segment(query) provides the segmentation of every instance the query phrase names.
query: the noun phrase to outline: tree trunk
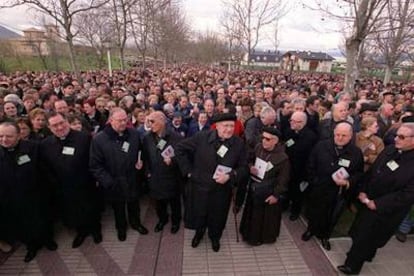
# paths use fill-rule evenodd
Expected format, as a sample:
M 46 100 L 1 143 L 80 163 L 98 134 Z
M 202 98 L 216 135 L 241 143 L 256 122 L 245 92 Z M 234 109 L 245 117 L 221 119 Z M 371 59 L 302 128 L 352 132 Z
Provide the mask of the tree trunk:
M 73 40 L 71 38 L 67 38 L 68 45 L 69 49 L 69 54 L 71 66 L 72 70 L 75 74 L 76 77 L 78 77 L 78 71 L 75 59 L 74 49 Z
M 385 70 L 385 74 L 383 82 L 385 86 L 386 85 L 390 82 L 392 74 L 393 67 L 391 65 L 387 64 Z
M 358 78 L 359 76 L 359 72 L 357 64 L 358 53 L 361 41 L 354 39 L 347 39 L 346 44 L 346 71 L 345 80 L 344 91 L 347 92 L 351 93 L 353 95 L 355 94 L 354 87 L 355 82 Z

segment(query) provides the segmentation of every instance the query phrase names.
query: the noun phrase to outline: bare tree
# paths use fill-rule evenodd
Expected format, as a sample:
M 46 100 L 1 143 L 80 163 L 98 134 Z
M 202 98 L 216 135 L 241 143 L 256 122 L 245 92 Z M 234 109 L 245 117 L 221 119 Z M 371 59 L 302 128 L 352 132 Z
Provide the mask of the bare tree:
M 384 12 L 385 14 L 385 18 L 377 23 L 376 29 L 384 29 L 384 25 L 387 30 L 375 32 L 375 44 L 377 49 L 384 59 L 385 65 L 385 69 L 384 84 L 387 84 L 391 78 L 392 71 L 399 63 L 403 61 L 404 54 L 408 52 L 409 47 L 414 43 L 414 2 L 409 0 L 394 0 L 389 2 Z
M 346 66 L 345 85 L 344 90 L 353 93 L 354 91 L 354 85 L 359 76 L 358 60 L 361 43 L 366 39 L 368 35 L 372 33 L 376 24 L 382 17 L 384 8 L 385 8 L 389 0 L 339 0 L 334 3 L 331 1 L 323 1 L 317 0 L 315 6 L 307 6 L 310 8 L 321 12 L 329 17 L 342 23 L 344 27 L 343 31 L 346 35 L 345 44 L 347 65 Z
M 224 0 L 225 12 L 229 14 L 231 18 L 240 28 L 242 32 L 241 42 L 250 57 L 252 51 L 257 45 L 264 27 L 275 22 L 284 16 L 287 12 L 287 8 L 286 3 L 282 0 L 247 0 L 243 1 L 235 0 Z M 250 58 L 248 58 L 248 66 L 250 63 Z
M 184 52 L 189 38 L 190 30 L 183 12 L 180 9 L 178 5 L 169 4 L 163 11 L 156 16 L 154 27 L 152 34 L 152 44 L 154 45 L 155 53 L 161 55 L 164 60 L 164 67 L 167 62 L 176 62 L 184 57 Z
M 242 47 L 243 41 L 243 34 L 242 25 L 238 24 L 238 20 L 234 12 L 227 6 L 221 15 L 220 20 L 220 24 L 222 29 L 222 33 L 224 37 L 228 44 L 228 51 L 229 49 L 228 55 L 229 65 L 228 70 L 231 71 L 231 61 L 235 56 L 235 49 Z
M 128 16 L 130 23 L 129 32 L 132 36 L 136 47 L 140 53 L 142 62 L 143 69 L 145 66 L 145 62 L 150 46 L 152 37 L 150 36 L 156 32 L 153 32 L 155 26 L 157 17 L 167 6 L 171 5 L 171 0 L 138 0 L 137 4 L 130 8 Z
M 88 11 L 83 17 L 78 17 L 74 24 L 78 30 L 78 34 L 77 39 L 83 44 L 87 44 L 92 47 L 95 51 L 94 52 L 98 62 L 98 66 L 101 67 L 105 64 L 105 42 L 111 40 L 114 35 L 114 31 L 112 28 L 112 24 L 110 15 L 110 11 L 105 5 L 95 10 Z
M 32 7 L 36 10 L 52 18 L 62 27 L 65 33 L 65 39 L 68 44 L 71 66 L 76 75 L 78 71 L 75 59 L 74 46 L 73 42 L 76 35 L 73 25 L 74 17 L 89 10 L 97 8 L 105 4 L 109 0 L 83 0 L 79 1 L 69 0 L 5 0 L 0 8 L 20 6 L 21 5 L 28 5 Z

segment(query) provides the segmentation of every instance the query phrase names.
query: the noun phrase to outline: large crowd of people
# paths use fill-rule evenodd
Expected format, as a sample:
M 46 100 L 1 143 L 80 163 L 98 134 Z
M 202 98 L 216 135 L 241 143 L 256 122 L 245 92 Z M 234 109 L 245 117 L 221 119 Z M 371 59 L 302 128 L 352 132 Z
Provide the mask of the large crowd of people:
M 307 241 L 313 236 L 317 237 L 325 250 L 330 250 L 329 238 L 340 216 L 346 208 L 357 214 L 350 231 L 353 243 L 344 262 L 337 270 L 347 274 L 358 274 L 365 262 L 371 260 L 395 233 L 399 241 L 404 243 L 413 223 L 410 210 L 414 200 L 414 83 L 392 82 L 386 85 L 376 78 L 361 79 L 354 84 L 354 91 L 344 92 L 344 76 L 331 74 L 241 70 L 229 72 L 221 68 L 187 65 L 179 68 L 116 70 L 111 77 L 107 71 L 82 72 L 77 75 L 63 72 L 16 72 L 10 75 L 0 74 L 0 230 L 0 250 L 8 251 L 16 240 L 26 245 L 27 251 L 24 261 L 31 262 L 41 248 L 56 250 L 54 223 L 58 221 L 77 232 L 71 247 L 78 248 L 89 234 L 97 244 L 104 239 L 101 232 L 101 213 L 107 205 L 113 209 L 118 240 L 126 241 L 128 227 L 144 235 L 149 232 L 140 219 L 140 197 L 147 193 L 153 200 L 158 220 L 153 231 L 161 232 L 171 219 L 170 233 L 178 233 L 183 219 L 185 228 L 196 230 L 190 246 L 197 247 L 207 230 L 213 251 L 220 251 L 220 240 L 229 212 L 243 212 L 239 231 L 244 241 L 253 246 L 275 242 L 279 234 L 282 211 L 290 212 L 289 219 L 295 222 L 302 213 L 308 220 L 308 227 L 301 240 Z

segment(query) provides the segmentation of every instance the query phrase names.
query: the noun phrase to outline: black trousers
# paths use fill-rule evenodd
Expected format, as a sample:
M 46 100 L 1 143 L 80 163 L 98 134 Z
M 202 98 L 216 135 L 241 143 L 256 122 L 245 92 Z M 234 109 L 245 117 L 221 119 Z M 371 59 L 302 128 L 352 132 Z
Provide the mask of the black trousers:
M 119 231 L 125 231 L 127 228 L 127 217 L 128 215 L 128 220 L 130 225 L 135 225 L 140 224 L 140 210 L 139 199 L 132 201 L 125 202 L 127 201 L 121 201 L 113 202 L 112 205 L 113 211 L 114 209 L 115 223 L 116 229 Z
M 181 219 L 181 199 L 180 195 L 174 197 L 166 199 L 162 199 L 156 200 L 156 211 L 160 222 L 166 223 L 168 220 L 168 213 L 167 209 L 169 205 L 171 209 L 171 220 L 173 225 L 177 225 L 180 223 Z

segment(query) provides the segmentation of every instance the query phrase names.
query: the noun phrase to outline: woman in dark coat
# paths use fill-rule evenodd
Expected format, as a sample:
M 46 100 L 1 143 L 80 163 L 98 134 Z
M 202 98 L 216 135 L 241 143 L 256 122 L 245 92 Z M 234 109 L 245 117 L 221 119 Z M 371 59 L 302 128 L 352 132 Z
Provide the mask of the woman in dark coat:
M 251 161 L 250 172 L 252 176 L 240 227 L 240 231 L 244 241 L 251 245 L 259 245 L 263 243 L 271 243 L 275 242 L 280 232 L 281 217 L 282 211 L 280 200 L 280 195 L 287 191 L 290 171 L 290 163 L 282 145 L 279 144 L 280 133 L 277 129 L 267 127 L 263 129 L 262 138 L 262 142 L 257 145 L 255 149 L 255 154 Z M 261 168 L 264 172 L 264 178 L 260 178 L 260 168 L 256 167 L 259 163 L 253 164 L 258 157 L 267 164 Z

